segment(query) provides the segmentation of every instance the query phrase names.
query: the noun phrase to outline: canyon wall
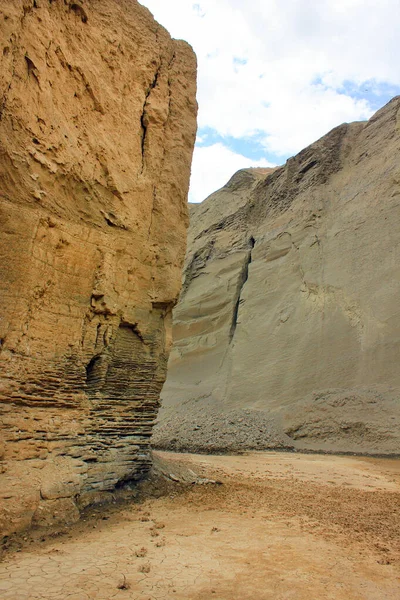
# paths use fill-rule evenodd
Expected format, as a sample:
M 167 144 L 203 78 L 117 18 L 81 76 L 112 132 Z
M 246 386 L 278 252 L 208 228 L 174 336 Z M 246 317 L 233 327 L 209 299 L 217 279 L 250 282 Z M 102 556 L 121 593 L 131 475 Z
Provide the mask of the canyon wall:
M 226 186 L 192 209 L 182 296 L 174 312 L 174 344 L 167 381 L 162 394 L 164 408 L 153 441 L 161 447 L 207 450 L 280 447 L 342 452 L 400 453 L 400 98 L 395 98 L 367 122 L 341 125 L 273 171 L 251 170 L 238 171 Z
M 29 526 L 77 520 L 80 508 L 123 482 L 141 477 L 150 467 L 149 438 L 159 404 L 159 395 L 165 376 L 171 338 L 171 311 L 179 295 L 188 221 L 187 196 L 196 125 L 196 56 L 185 42 L 172 40 L 166 30 L 156 23 L 149 11 L 133 0 L 68 1 L 64 0 L 4 0 L 0 7 L 1 68 L 0 73 L 0 396 L 1 423 L 0 526 L 3 535 Z

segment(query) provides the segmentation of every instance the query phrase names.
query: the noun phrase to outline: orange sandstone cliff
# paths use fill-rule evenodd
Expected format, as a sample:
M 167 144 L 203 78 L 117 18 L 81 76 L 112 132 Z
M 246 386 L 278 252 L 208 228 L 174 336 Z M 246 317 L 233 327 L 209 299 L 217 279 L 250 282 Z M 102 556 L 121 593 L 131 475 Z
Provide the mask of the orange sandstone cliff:
M 187 224 L 187 193 L 196 126 L 196 59 L 189 45 L 172 39 L 135 0 L 105 0 L 72 2 L 65 0 L 2 0 L 0 7 L 1 68 L 0 73 L 0 393 L 1 424 L 0 525 L 3 535 L 30 525 L 77 520 L 80 508 L 123 482 L 138 478 L 150 467 L 149 438 L 158 407 L 160 389 L 165 378 L 170 341 L 171 310 L 179 294 Z

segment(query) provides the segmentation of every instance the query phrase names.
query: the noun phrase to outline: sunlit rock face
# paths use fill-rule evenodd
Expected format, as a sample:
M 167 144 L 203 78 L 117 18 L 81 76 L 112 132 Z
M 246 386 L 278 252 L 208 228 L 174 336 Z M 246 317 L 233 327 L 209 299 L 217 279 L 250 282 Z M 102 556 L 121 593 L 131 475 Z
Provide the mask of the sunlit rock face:
M 149 438 L 159 403 L 159 394 L 165 378 L 170 342 L 171 310 L 179 295 L 188 221 L 187 194 L 196 126 L 196 59 L 189 45 L 173 39 L 155 22 L 148 10 L 132 0 L 67 1 L 27 0 L 4 0 L 0 6 L 2 63 L 0 73 L 0 298 L 1 502 L 1 529 L 4 534 L 30 525 L 77 519 L 79 507 L 124 481 L 140 477 L 149 467 Z
M 192 209 L 182 295 L 174 314 L 174 344 L 167 381 L 162 394 L 164 409 L 154 440 L 157 445 L 176 448 L 215 449 L 289 447 L 334 451 L 399 453 L 400 425 L 400 101 L 398 96 L 365 123 L 345 124 L 338 127 L 272 172 L 253 170 L 239 171 L 226 186 Z M 255 412 L 238 415 L 237 409 Z M 215 432 L 212 422 L 221 424 Z

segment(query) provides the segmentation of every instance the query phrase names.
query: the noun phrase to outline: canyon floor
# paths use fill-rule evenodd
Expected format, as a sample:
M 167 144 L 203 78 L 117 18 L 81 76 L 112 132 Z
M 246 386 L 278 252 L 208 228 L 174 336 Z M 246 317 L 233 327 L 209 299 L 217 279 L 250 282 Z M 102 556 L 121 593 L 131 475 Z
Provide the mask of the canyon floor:
M 0 600 L 157 600 L 161 599 L 198 600 L 318 600 L 322 599 L 347 600 L 397 600 L 400 596 L 400 460 L 341 456 L 270 452 L 222 456 L 178 454 L 158 452 L 154 454 L 168 483 L 164 496 L 120 503 L 89 511 L 80 522 L 67 530 L 40 536 L 30 535 L 9 545 L 0 564 Z M 185 473 L 196 474 L 197 485 L 180 485 Z

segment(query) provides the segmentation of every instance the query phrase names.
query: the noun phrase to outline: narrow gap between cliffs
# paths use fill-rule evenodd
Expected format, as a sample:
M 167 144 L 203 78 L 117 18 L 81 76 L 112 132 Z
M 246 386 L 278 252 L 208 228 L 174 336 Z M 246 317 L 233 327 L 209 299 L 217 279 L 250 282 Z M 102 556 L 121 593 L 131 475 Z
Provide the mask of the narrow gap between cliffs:
M 255 245 L 255 240 L 253 236 L 249 240 L 249 250 L 246 256 L 239 279 L 237 291 L 237 297 L 234 308 L 233 312 L 232 321 L 229 334 L 229 344 L 231 344 L 234 337 L 237 326 L 237 321 L 242 292 L 244 286 L 248 279 L 249 266 L 252 261 L 252 251 Z

